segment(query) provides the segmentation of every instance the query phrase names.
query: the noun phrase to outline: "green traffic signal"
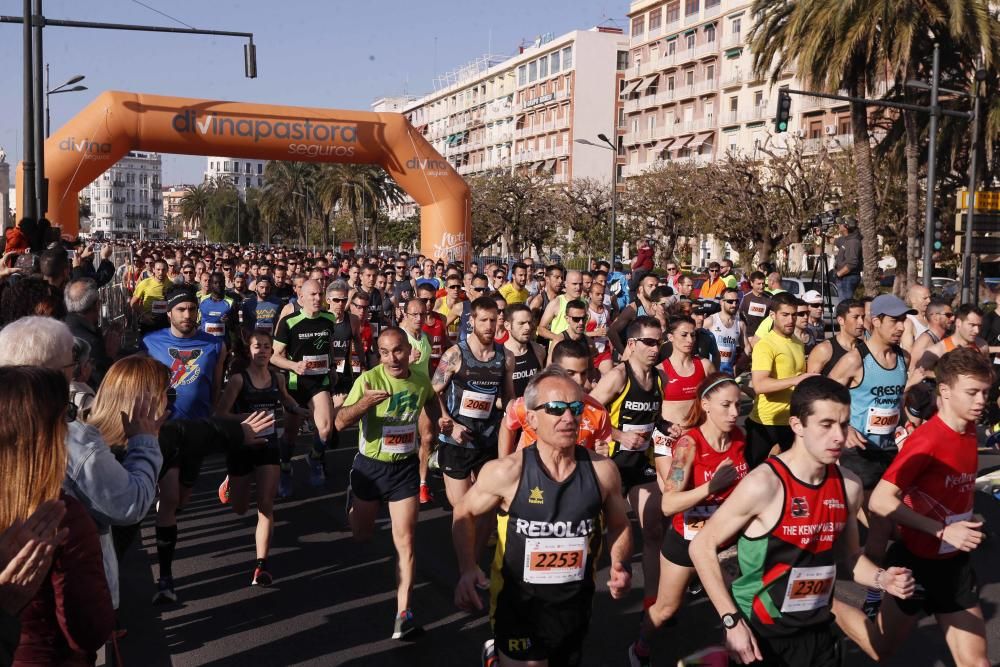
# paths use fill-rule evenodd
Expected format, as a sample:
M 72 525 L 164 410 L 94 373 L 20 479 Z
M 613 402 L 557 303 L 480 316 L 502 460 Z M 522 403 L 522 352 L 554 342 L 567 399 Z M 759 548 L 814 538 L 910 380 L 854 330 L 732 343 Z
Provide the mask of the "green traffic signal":
M 936 250 L 940 250 L 942 249 L 942 245 L 941 241 L 935 241 L 933 245 L 934 249 Z

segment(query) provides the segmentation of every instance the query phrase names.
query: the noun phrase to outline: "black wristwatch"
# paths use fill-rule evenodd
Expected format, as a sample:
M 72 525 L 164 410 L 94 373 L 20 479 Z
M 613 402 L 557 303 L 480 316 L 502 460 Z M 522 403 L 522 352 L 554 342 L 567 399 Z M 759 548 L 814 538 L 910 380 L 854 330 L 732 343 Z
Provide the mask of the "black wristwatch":
M 721 616 L 723 626 L 726 630 L 733 629 L 738 623 L 741 617 L 736 613 L 728 613 Z

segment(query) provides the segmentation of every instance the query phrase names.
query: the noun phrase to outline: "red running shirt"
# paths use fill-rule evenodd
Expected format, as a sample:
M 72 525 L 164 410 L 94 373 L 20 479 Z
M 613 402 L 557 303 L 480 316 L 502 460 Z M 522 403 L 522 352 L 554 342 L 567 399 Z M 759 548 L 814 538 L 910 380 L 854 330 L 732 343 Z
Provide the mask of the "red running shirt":
M 956 433 L 936 415 L 913 431 L 906 440 L 905 445 L 882 477 L 902 490 L 905 505 L 920 514 L 946 524 L 971 518 L 978 465 L 977 441 L 974 424 L 970 424 L 965 433 Z M 909 551 L 920 558 L 939 559 L 954 557 L 960 553 L 934 536 L 900 524 L 901 539 Z
M 697 396 L 697 387 L 704 378 L 705 374 L 703 363 L 699 357 L 693 356 L 695 370 L 690 376 L 679 376 L 671 363 L 669 358 L 663 361 L 662 367 L 667 377 L 663 391 L 663 401 L 683 401 L 694 400 Z
M 737 484 L 749 471 L 744 452 L 746 443 L 743 431 L 734 427 L 730 433 L 731 441 L 730 447 L 724 452 L 719 452 L 708 444 L 699 428 L 692 428 L 684 435 L 691 437 L 695 442 L 694 456 L 686 490 L 698 487 L 712 479 L 718 466 L 725 460 L 729 460 L 738 472 L 736 481 L 718 494 L 712 494 L 699 504 L 685 511 L 675 514 L 671 520 L 674 530 L 687 540 L 692 540 L 704 523 L 730 494 Z
M 432 324 L 429 324 L 425 321 L 421 329 L 427 334 L 430 341 L 431 347 L 430 369 L 432 373 L 435 371 L 442 355 L 447 338 L 446 321 L 444 317 L 437 312 L 430 313 Z

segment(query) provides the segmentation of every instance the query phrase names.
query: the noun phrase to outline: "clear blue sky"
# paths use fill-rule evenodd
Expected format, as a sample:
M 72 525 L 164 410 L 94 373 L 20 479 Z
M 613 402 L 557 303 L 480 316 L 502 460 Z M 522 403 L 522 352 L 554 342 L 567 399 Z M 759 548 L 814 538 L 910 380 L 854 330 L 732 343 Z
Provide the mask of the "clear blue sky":
M 376 97 L 403 93 L 420 94 L 432 91 L 435 75 L 458 67 L 490 50 L 496 54 L 514 54 L 520 42 L 550 31 L 556 35 L 614 20 L 612 24 L 623 28 L 629 0 L 329 0 L 140 0 L 148 5 L 194 27 L 253 32 L 257 46 L 258 79 L 244 79 L 241 39 L 49 27 L 44 31 L 45 60 L 50 64 L 53 88 L 76 74 L 85 74 L 88 91 L 51 96 L 52 125 L 55 129 L 104 90 L 112 89 L 212 99 L 367 110 Z M 21 159 L 22 126 L 21 25 L 0 23 L 0 87 L 3 110 L 0 114 L 0 144 L 8 152 L 8 163 Z M 179 24 L 131 0 L 44 0 L 44 15 L 53 18 L 174 26 Z M 205 164 L 204 157 L 164 156 L 164 183 L 200 182 Z M 20 15 L 21 0 L 0 0 L 0 14 Z

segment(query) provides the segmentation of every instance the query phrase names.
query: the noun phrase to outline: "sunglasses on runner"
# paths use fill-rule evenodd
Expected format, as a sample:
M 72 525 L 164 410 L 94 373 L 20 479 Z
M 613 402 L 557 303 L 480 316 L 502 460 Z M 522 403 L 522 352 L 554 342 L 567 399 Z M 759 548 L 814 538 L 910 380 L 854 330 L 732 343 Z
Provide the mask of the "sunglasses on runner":
M 737 299 L 723 299 L 722 302 L 728 304 L 735 304 L 737 303 Z
M 473 292 L 476 292 L 481 293 L 486 291 L 486 288 L 482 287 L 475 287 L 471 288 Z
M 566 402 L 564 401 L 551 401 L 538 406 L 533 410 L 541 410 L 550 416 L 561 417 L 568 410 L 575 416 L 579 416 L 582 412 L 585 404 L 581 401 Z
M 635 341 L 640 342 L 647 346 L 654 347 L 659 346 L 659 340 L 655 338 L 649 337 L 635 337 L 628 339 Z
M 807 317 L 808 315 L 808 311 L 798 311 L 794 314 L 798 317 Z
M 577 323 L 582 322 L 585 318 L 585 316 L 568 316 L 568 319 L 572 321 Z
M 349 300 L 345 297 L 338 298 L 334 297 L 329 299 L 330 302 L 341 303 L 345 303 Z
M 447 289 L 460 289 L 461 285 L 454 284 L 456 285 L 449 285 L 448 284 Z

